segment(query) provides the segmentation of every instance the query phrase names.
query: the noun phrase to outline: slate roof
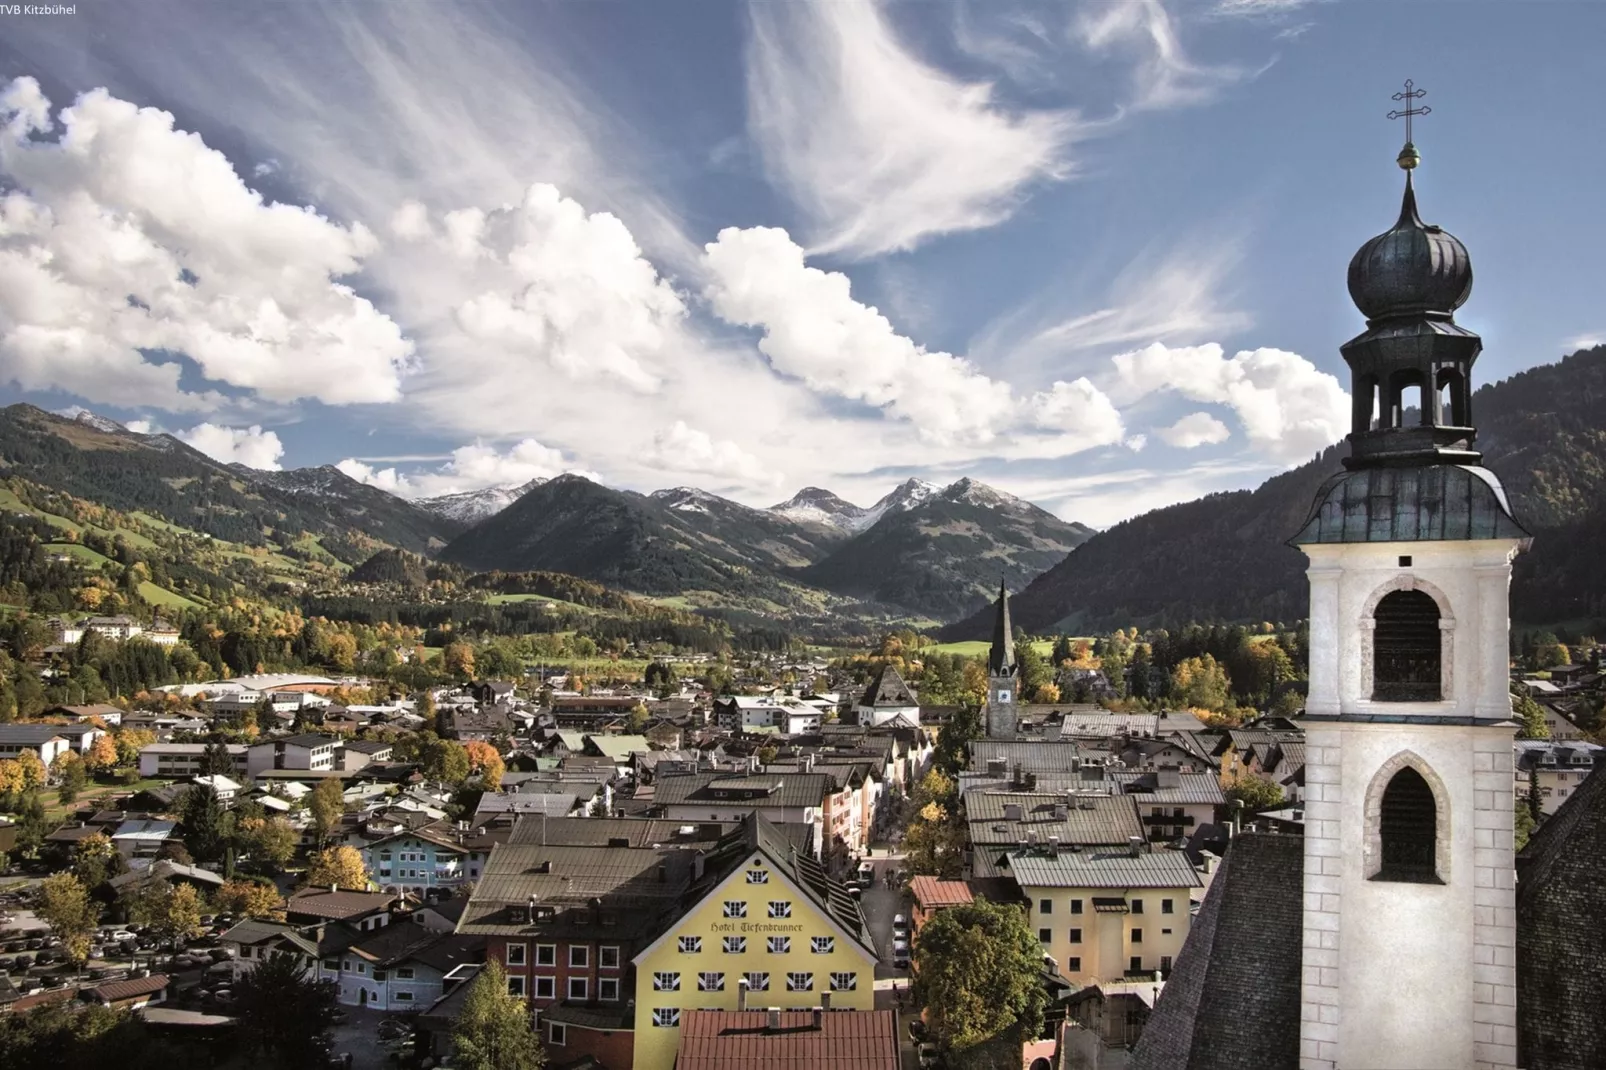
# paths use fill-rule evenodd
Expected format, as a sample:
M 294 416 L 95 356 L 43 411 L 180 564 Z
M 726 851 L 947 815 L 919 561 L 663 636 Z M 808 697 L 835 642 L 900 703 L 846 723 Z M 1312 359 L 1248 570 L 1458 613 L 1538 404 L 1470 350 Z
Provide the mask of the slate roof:
M 1145 833 L 1132 797 L 1112 795 L 1081 795 L 1068 800 L 1065 794 L 972 791 L 963 796 L 972 842 L 976 844 L 1015 844 L 1032 836 L 1045 843 L 1050 836 L 1058 836 L 1062 844 L 1101 845 L 1126 845 L 1132 836 L 1143 837 Z M 1020 807 L 1020 820 L 1009 820 L 1010 807 Z
M 682 1016 L 680 1047 L 675 1063 L 677 1070 L 747 1070 L 752 1067 L 783 1067 L 787 1070 L 898 1070 L 900 1062 L 896 1012 L 889 1010 L 853 1011 L 780 1011 L 777 1029 L 770 1030 L 768 1011 L 686 1010 Z
M 64 738 L 63 729 L 67 726 L 24 724 L 13 723 L 0 725 L 0 745 L 38 746 L 55 738 Z
M 544 821 L 524 817 L 517 822 L 507 842 L 513 845 L 530 846 L 583 846 L 606 847 L 616 840 L 625 839 L 631 847 L 641 848 L 656 844 L 687 844 L 700 843 L 711 846 L 736 830 L 740 824 L 733 822 L 705 822 L 691 823 L 659 819 L 623 818 L 561 818 Z
M 1606 916 L 1606 762 L 1598 762 L 1583 784 L 1536 831 L 1519 857 L 1517 892 L 1517 994 L 1518 1064 L 1528 1070 L 1606 1066 L 1606 1031 L 1601 1030 L 1601 1008 L 1606 1005 L 1606 973 L 1599 964 L 1606 959 L 1606 928 L 1598 920 Z
M 1130 1059 L 1128 1070 L 1258 1070 L 1299 1065 L 1303 864 L 1303 838 L 1246 832 L 1234 840 L 1193 923 L 1181 953 Z
M 220 942 L 253 946 L 281 939 L 293 945 L 304 954 L 310 957 L 318 957 L 318 947 L 294 927 L 285 924 L 255 919 L 247 919 L 236 924 L 220 936 Z
M 1056 855 L 1042 849 L 1008 851 L 1008 869 L 1022 887 L 1180 888 L 1201 886 L 1201 879 L 1183 851 L 1142 851 L 1134 857 L 1127 849 L 1097 848 L 1074 851 L 1060 849 Z
M 655 784 L 655 799 L 658 806 L 710 802 L 729 804 L 733 802 L 766 807 L 820 807 L 831 784 L 831 778 L 821 773 L 776 773 L 758 774 L 703 773 L 660 777 Z
M 918 701 L 913 692 L 894 667 L 889 664 L 882 668 L 861 697 L 859 705 L 870 707 L 903 707 L 918 706 Z
M 636 936 L 661 924 L 661 915 L 674 910 L 693 881 L 695 852 L 674 847 L 650 848 L 502 844 L 492 849 L 457 931 L 487 935 L 513 935 L 566 929 L 580 918 L 570 916 L 578 909 L 590 925 L 590 900 L 601 899 L 601 913 L 613 922 L 586 931 L 607 931 Z M 552 920 L 531 922 L 526 912 L 530 896 L 556 912 Z
M 1097 755 L 1096 751 L 1073 742 L 1005 741 L 1001 740 L 979 739 L 971 743 L 971 770 L 984 770 L 989 759 L 1001 758 L 1006 762 L 1007 772 L 1012 774 L 1015 764 L 1019 763 L 1024 773 L 1070 772 L 1079 769 L 1082 763 Z
M 1334 475 L 1318 490 L 1309 517 L 1288 545 L 1435 540 L 1524 539 L 1531 536 L 1512 516 L 1505 492 L 1495 474 L 1480 466 L 1435 464 L 1353 469 Z
M 779 867 L 785 870 L 813 901 L 817 907 L 829 913 L 835 922 L 873 954 L 874 946 L 858 897 L 851 895 L 843 882 L 829 876 L 818 860 L 806 851 L 798 850 L 796 839 L 791 836 L 786 826 L 769 821 L 756 812 L 748 820 L 744 829 L 749 850 L 760 850 Z
M 1124 771 L 1109 771 L 1106 775 L 1108 780 L 1115 788 L 1135 799 L 1139 805 L 1188 804 L 1207 804 L 1222 805 L 1225 801 L 1218 778 L 1214 772 L 1194 773 L 1159 770 L 1146 772 Z

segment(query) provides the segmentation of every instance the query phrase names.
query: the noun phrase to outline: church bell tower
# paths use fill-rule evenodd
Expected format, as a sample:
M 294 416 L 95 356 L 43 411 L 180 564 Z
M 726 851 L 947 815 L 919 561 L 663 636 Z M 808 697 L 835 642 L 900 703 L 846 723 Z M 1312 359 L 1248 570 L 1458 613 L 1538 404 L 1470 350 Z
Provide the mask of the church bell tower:
M 1300 1056 L 1302 1070 L 1420 1070 L 1453 1066 L 1498 1070 L 1516 1067 L 1513 759 L 1508 650 L 1510 561 L 1528 542 L 1497 479 L 1474 449 L 1470 372 L 1482 340 L 1453 319 L 1472 289 L 1471 263 L 1462 242 L 1419 217 L 1411 173 L 1420 159 L 1408 135 L 1398 162 L 1407 174 L 1400 215 L 1392 228 L 1364 244 L 1349 264 L 1348 291 L 1366 319 L 1366 330 L 1340 348 L 1352 372 L 1354 411 L 1345 470 L 1324 483 L 1305 524 L 1291 542 L 1309 557 L 1310 683 L 1304 723 L 1307 744 Z M 1406 118 L 1419 93 L 1406 83 Z
M 1013 634 L 1009 612 L 1007 588 L 1001 580 L 994 630 L 988 658 L 987 701 L 983 716 L 986 738 L 1007 740 L 1016 738 L 1019 700 L 1018 685 L 1019 667 L 1015 656 Z

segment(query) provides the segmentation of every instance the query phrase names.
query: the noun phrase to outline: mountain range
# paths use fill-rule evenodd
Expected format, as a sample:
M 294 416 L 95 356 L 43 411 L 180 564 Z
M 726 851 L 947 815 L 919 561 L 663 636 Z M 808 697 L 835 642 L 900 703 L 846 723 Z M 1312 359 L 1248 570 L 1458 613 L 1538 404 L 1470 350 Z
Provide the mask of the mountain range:
M 768 509 L 752 508 L 697 488 L 677 487 L 646 494 L 609 488 L 577 475 L 411 502 L 352 479 L 332 466 L 267 472 L 219 462 L 166 434 L 140 434 L 88 412 L 62 416 L 20 403 L 0 410 L 0 507 L 12 507 L 17 480 L 244 546 L 320 551 L 352 566 L 389 547 L 478 571 L 566 573 L 683 608 L 740 610 L 756 617 L 820 616 L 947 621 L 949 638 L 984 638 L 992 624 L 986 606 L 1001 579 L 1012 591 L 1016 623 L 1034 632 L 1217 621 L 1297 620 L 1305 615 L 1304 557 L 1284 542 L 1302 523 L 1321 482 L 1342 465 L 1343 443 L 1251 490 L 1217 494 L 1150 512 L 1098 533 L 968 478 L 943 487 L 911 478 L 868 508 L 813 486 Z M 1518 622 L 1553 623 L 1606 616 L 1606 346 L 1481 387 L 1472 400 L 1479 450 L 1504 483 L 1518 517 L 1536 539 L 1515 565 L 1511 607 Z
M 1221 493 L 1143 514 L 1094 535 L 1010 600 L 1014 621 L 1029 631 L 1089 631 L 1128 625 L 1175 625 L 1192 621 L 1292 621 L 1306 616 L 1305 556 L 1284 542 L 1302 526 L 1321 482 L 1339 470 L 1348 446 L 1341 444 L 1251 490 Z M 1549 624 L 1606 616 L 1606 345 L 1480 388 L 1473 397 L 1472 414 L 1485 464 L 1500 477 L 1518 520 L 1536 537 L 1514 564 L 1511 613 L 1517 622 Z M 982 638 L 990 633 L 991 617 L 984 611 L 944 629 L 950 639 Z
M 688 606 L 741 608 L 762 616 L 848 614 L 948 620 L 983 603 L 1001 576 L 1022 585 L 1091 534 L 1089 530 L 970 479 L 945 488 L 911 478 L 867 509 L 814 487 L 771 509 L 755 509 L 694 487 L 676 487 L 645 494 L 609 488 L 577 475 L 410 501 L 352 479 L 333 465 L 270 472 L 216 461 L 170 435 L 137 433 L 88 411 L 53 414 L 24 403 L 0 410 L 0 464 L 6 476 L 244 546 L 289 546 L 309 537 L 348 566 L 360 564 L 387 547 L 435 558 L 478 571 L 567 573 L 629 591 L 685 601 Z

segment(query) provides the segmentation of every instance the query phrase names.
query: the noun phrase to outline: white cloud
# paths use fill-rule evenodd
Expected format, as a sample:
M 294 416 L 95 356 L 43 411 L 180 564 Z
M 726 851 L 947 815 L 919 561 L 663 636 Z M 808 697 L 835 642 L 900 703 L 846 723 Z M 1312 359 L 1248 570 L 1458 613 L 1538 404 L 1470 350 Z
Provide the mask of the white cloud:
M 853 300 L 847 275 L 806 266 L 802 249 L 781 228 L 726 228 L 705 249 L 710 282 L 705 293 L 717 315 L 731 323 L 761 327 L 765 335 L 758 345 L 779 372 L 800 378 L 813 389 L 884 408 L 890 415 L 912 422 L 923 436 L 941 443 L 958 440 L 989 441 L 1014 407 L 1007 384 L 989 379 L 964 360 L 947 353 L 929 351 L 896 332 L 891 323 L 874 308 Z
M 428 497 L 494 487 L 515 488 L 538 478 L 551 478 L 573 468 L 565 462 L 562 452 L 544 445 L 533 438 L 526 438 L 503 450 L 477 442 L 454 449 L 450 459 L 435 469 L 405 474 L 394 467 L 381 468 L 359 459 L 346 458 L 335 466 L 353 479 L 404 497 Z
M 1585 332 L 1566 340 L 1562 343 L 1562 347 L 1568 355 L 1582 349 L 1591 349 L 1606 344 L 1606 332 Z
M 1176 348 L 1157 343 L 1112 358 L 1125 399 L 1134 401 L 1155 391 L 1172 390 L 1194 401 L 1229 405 L 1243 425 L 1251 443 L 1285 462 L 1306 458 L 1338 440 L 1348 430 L 1350 402 L 1347 394 L 1334 376 L 1320 371 L 1303 356 L 1269 347 L 1239 352 L 1229 360 L 1218 343 Z
M 990 84 L 961 82 L 918 59 L 898 41 L 879 6 L 874 2 L 760 3 L 749 8 L 752 27 L 747 56 L 750 128 L 771 174 L 788 189 L 812 221 L 814 250 L 865 256 L 914 247 L 930 236 L 991 226 L 1011 215 L 1023 191 L 1033 183 L 1064 178 L 1071 169 L 1065 151 L 1081 130 L 1074 116 L 1063 112 L 1009 110 L 994 99 Z
M 1160 0 L 1127 0 L 1088 7 L 1078 26 L 1083 42 L 1094 52 L 1124 50 L 1135 57 L 1133 106 L 1137 108 L 1168 108 L 1203 103 L 1221 89 L 1249 77 L 1253 73 L 1233 64 L 1212 66 L 1194 62 L 1187 55 L 1168 10 Z
M 284 448 L 276 433 L 254 425 L 247 428 L 233 428 L 204 422 L 186 431 L 178 432 L 175 437 L 212 458 L 226 464 L 238 463 L 250 468 L 271 471 L 279 471 Z
M 754 486 L 776 486 L 782 481 L 782 474 L 768 469 L 759 459 L 731 440 L 715 440 L 705 432 L 690 427 L 683 421 L 677 420 L 671 427 L 655 435 L 653 455 L 650 460 L 665 470 L 706 475 Z
M 125 423 L 126 429 L 137 434 L 146 435 L 158 433 L 158 429 L 151 421 L 143 419 L 137 419 Z
M 393 232 L 411 239 L 384 268 L 420 303 L 431 302 L 439 318 L 419 324 L 426 337 L 438 342 L 446 334 L 473 350 L 476 372 L 493 379 L 501 367 L 539 361 L 567 379 L 612 378 L 642 392 L 654 392 L 669 369 L 660 363 L 666 341 L 686 312 L 681 300 L 641 252 L 628 229 L 611 213 L 590 213 L 549 184 L 530 185 L 520 203 L 487 212 L 471 208 L 446 212 L 438 230 L 419 204 L 405 205 L 392 221 Z M 456 377 L 465 369 L 453 362 L 438 363 L 434 371 Z
M 187 356 L 204 377 L 276 402 L 312 397 L 329 404 L 396 401 L 412 348 L 395 323 L 338 279 L 358 271 L 377 243 L 361 224 L 343 228 L 308 209 L 267 202 L 243 183 L 225 156 L 175 126 L 172 114 L 118 100 L 102 89 L 86 93 L 62 113 L 60 139 L 33 137 L 54 132 L 48 105 L 33 78 L 18 78 L 0 96 L 0 168 L 16 186 L 0 200 L 0 370 L 26 390 L 61 389 L 95 401 L 177 410 L 205 408 L 220 401 L 216 392 L 197 394 L 180 389 L 180 362 L 146 357 L 153 350 Z
M 1216 0 L 1214 8 L 1215 13 L 1226 16 L 1247 17 L 1272 17 L 1285 15 L 1310 5 L 1319 0 Z
M 1169 445 L 1183 449 L 1193 449 L 1200 446 L 1218 444 L 1227 440 L 1231 434 L 1226 425 L 1207 412 L 1195 412 L 1181 418 L 1170 426 L 1156 431 L 1159 437 Z

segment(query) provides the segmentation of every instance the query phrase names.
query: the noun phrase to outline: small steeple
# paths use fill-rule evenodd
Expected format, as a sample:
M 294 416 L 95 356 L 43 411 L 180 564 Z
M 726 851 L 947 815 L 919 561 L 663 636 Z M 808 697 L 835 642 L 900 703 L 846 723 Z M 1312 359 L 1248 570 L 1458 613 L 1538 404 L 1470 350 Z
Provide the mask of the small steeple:
M 1001 577 L 996 619 L 988 663 L 989 674 L 994 676 L 1014 674 L 1016 666 L 1012 627 L 1009 610 L 1007 586 Z

